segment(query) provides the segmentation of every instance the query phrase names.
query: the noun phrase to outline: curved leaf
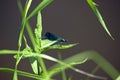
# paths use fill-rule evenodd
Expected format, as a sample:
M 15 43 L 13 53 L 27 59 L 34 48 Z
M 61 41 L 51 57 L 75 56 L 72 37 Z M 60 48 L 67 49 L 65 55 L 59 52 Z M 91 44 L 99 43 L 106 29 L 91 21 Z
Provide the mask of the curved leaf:
M 82 52 L 75 55 L 69 58 L 62 62 L 78 61 L 82 59 L 88 58 L 88 60 L 92 60 L 93 61 L 98 65 L 99 65 L 99 67 L 103 69 L 110 77 L 114 80 L 120 75 L 118 71 L 110 64 L 107 60 L 95 51 L 84 51 L 86 52 Z

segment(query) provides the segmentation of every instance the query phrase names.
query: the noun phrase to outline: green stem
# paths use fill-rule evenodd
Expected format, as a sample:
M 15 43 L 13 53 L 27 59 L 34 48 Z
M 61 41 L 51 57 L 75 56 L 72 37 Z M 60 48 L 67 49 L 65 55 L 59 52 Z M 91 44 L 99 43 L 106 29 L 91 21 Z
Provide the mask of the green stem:
M 65 72 L 65 70 L 61 69 L 62 80 L 67 80 L 67 76 Z M 60 53 L 59 52 L 58 56 L 61 61 L 62 59 L 62 57 Z
M 28 21 L 26 23 L 26 27 L 30 40 L 31 41 L 35 51 L 36 51 L 36 46 L 35 37 L 32 30 L 30 25 Z
M 38 63 L 39 63 L 43 71 L 43 78 L 45 74 L 46 76 L 47 74 L 47 69 L 44 62 L 42 58 L 38 57 L 37 60 L 38 58 Z
M 99 69 L 100 68 L 98 64 L 92 71 L 91 74 L 95 74 Z M 90 76 L 89 76 L 85 79 L 88 80 L 90 79 Z
M 33 74 L 30 73 L 17 70 L 18 75 L 19 75 L 31 78 L 36 79 L 41 79 L 42 80 L 42 79 L 39 75 Z M 1 68 L 0 66 L 0 71 L 9 72 L 10 73 L 14 73 L 15 70 L 14 69 L 6 68 Z
M 17 72 L 17 68 L 20 61 L 20 57 L 21 58 L 19 54 L 20 52 L 20 47 L 22 46 L 18 45 L 18 51 L 16 59 L 15 68 L 14 75 L 13 76 L 13 80 L 18 80 Z

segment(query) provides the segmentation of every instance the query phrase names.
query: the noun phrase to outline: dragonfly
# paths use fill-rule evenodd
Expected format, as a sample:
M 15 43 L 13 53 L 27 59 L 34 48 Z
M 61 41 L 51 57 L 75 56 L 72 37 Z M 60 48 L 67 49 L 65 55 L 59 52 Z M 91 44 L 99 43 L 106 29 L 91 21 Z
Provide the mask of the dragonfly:
M 53 41 L 63 42 L 67 42 L 67 40 L 61 37 L 50 32 L 46 32 L 44 36 L 42 36 L 43 41 L 45 39 L 47 39 Z

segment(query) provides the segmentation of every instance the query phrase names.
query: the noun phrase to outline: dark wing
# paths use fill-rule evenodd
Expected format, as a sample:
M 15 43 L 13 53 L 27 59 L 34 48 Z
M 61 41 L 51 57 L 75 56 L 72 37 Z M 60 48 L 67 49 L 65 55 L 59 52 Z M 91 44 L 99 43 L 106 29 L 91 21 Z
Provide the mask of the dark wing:
M 48 32 L 46 32 L 44 36 L 43 35 L 42 39 L 47 39 L 52 41 L 56 41 L 57 40 L 59 42 L 67 42 L 67 40 L 56 35 L 52 33 Z

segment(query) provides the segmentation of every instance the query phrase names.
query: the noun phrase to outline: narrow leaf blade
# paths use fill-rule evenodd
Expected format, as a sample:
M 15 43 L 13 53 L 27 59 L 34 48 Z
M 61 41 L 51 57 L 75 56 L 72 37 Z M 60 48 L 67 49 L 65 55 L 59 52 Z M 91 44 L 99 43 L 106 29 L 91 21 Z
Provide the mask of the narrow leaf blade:
M 22 13 L 22 18 L 23 16 L 22 21 L 21 28 L 19 36 L 18 45 L 20 47 L 21 47 L 23 35 L 24 30 L 27 19 L 26 19 L 28 11 L 31 5 L 32 1 L 33 0 L 27 0 L 25 6 L 24 11 Z M 20 4 L 19 7 L 20 9 Z
M 54 0 L 43 0 L 31 13 L 28 17 L 27 20 L 28 20 L 32 17 L 38 13 L 38 11 L 40 11 L 52 2 Z
M 96 3 L 93 2 L 93 0 L 87 0 L 88 3 L 91 8 L 98 19 L 104 29 L 110 37 L 114 40 L 114 39 L 107 27 L 102 17 L 102 16 L 99 11 L 97 7 Z
M 55 44 L 57 45 L 50 46 L 49 49 L 67 49 L 77 45 L 78 44 L 69 44 L 65 45 L 59 44 Z
M 54 44 L 56 45 L 49 46 L 45 48 L 44 48 L 43 52 L 50 50 L 59 49 L 59 50 L 63 49 L 67 49 L 75 46 L 78 44 L 69 44 L 65 45 L 59 44 Z

